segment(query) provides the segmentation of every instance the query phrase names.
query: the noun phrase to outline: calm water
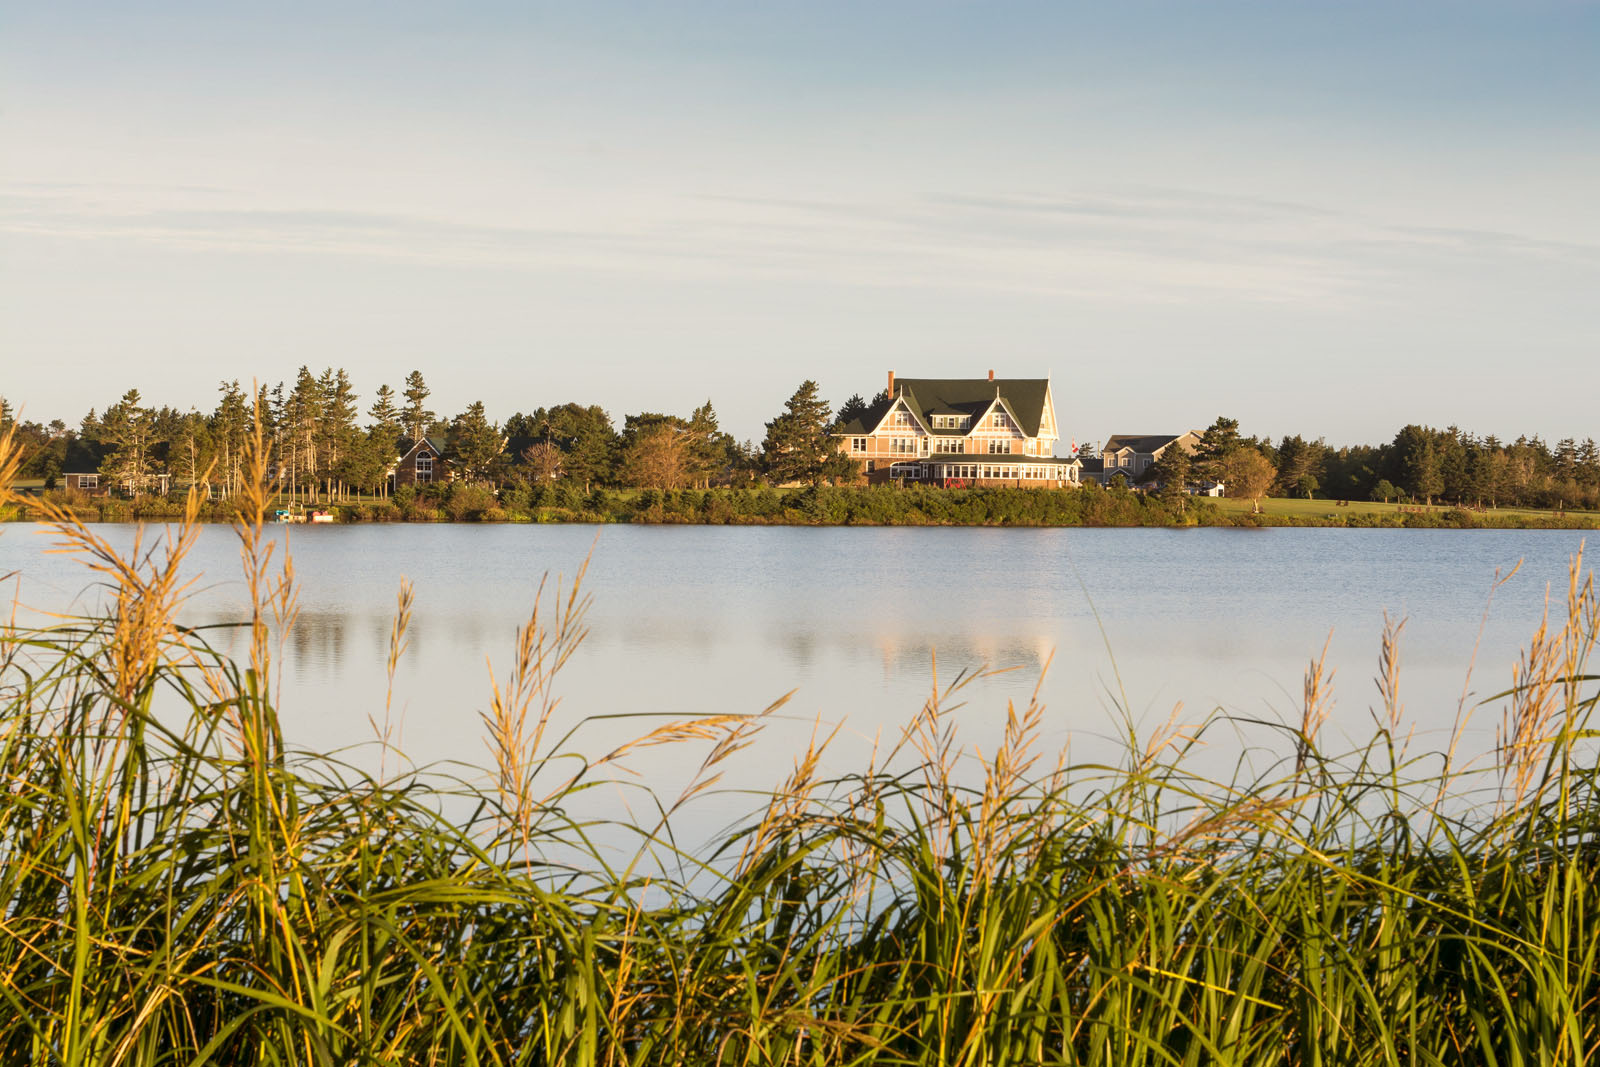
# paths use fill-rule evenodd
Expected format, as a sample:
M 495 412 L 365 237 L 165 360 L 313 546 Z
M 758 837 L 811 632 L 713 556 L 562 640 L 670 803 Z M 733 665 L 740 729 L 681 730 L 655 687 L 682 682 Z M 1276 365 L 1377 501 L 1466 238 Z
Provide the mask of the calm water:
M 438 525 L 295 528 L 291 538 L 302 611 L 284 658 L 282 709 L 290 739 L 318 750 L 358 745 L 372 737 L 367 716 L 382 713 L 387 638 L 400 576 L 416 583 L 416 615 L 397 688 L 405 749 L 417 760 L 485 761 L 478 716 L 487 703 L 487 660 L 503 672 L 543 575 L 571 575 L 591 551 L 589 637 L 560 679 L 562 726 L 595 715 L 755 712 L 794 689 L 781 718 L 733 768 L 734 785 L 770 785 L 785 774 L 814 721 L 845 725 L 829 759 L 836 769 L 864 760 L 877 733 L 891 738 L 928 694 L 935 655 L 941 682 L 980 668 L 1016 668 L 967 687 L 963 715 L 969 740 L 990 747 L 1010 700 L 1025 702 L 1050 659 L 1042 688 L 1051 746 L 1070 744 L 1074 758 L 1104 758 L 1122 706 L 1147 727 L 1162 723 L 1179 701 L 1190 720 L 1218 709 L 1244 719 L 1295 720 L 1305 666 L 1332 634 L 1336 732 L 1368 737 L 1383 613 L 1404 620 L 1402 697 L 1419 743 L 1442 744 L 1452 724 L 1496 570 L 1523 569 L 1495 595 L 1470 688 L 1474 700 L 1506 688 L 1515 656 L 1537 624 L 1550 581 L 1560 594 L 1581 535 L 1543 532 L 1204 530 L 862 529 Z M 27 525 L 0 527 L 0 573 L 19 572 L 4 589 L 26 609 L 88 609 L 96 602 L 89 574 Z M 234 534 L 216 526 L 204 530 L 191 564 L 200 584 L 185 619 L 198 623 L 239 618 L 243 596 Z M 1255 751 L 1266 738 L 1260 729 L 1225 724 L 1207 732 L 1203 760 L 1224 769 L 1243 757 L 1262 767 L 1283 750 Z M 656 748 L 632 764 L 657 789 L 673 791 L 702 754 Z M 576 747 L 593 754 L 643 730 L 639 721 L 607 719 L 579 728 Z M 1499 709 L 1479 711 L 1472 745 L 1486 748 Z M 101 527 L 126 544 L 133 528 Z

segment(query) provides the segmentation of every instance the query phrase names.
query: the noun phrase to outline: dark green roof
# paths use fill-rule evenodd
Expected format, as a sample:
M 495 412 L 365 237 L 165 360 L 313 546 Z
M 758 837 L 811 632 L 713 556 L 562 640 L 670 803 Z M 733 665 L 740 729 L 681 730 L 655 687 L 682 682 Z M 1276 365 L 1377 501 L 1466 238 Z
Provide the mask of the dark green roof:
M 895 380 L 896 393 L 905 400 L 927 433 L 936 436 L 964 436 L 975 428 L 976 419 L 984 413 L 998 396 L 1026 437 L 1038 437 L 1042 423 L 1045 403 L 1049 392 L 1049 379 L 921 379 L 905 378 Z M 861 418 L 848 421 L 836 431 L 844 436 L 872 433 L 892 405 L 892 397 L 888 402 L 875 405 Z M 931 427 L 931 417 L 935 415 L 967 414 L 975 423 L 964 430 Z
M 441 456 L 446 455 L 447 441 L 442 435 L 428 435 L 421 439 L 402 438 L 398 445 L 400 458 L 406 456 L 423 441 L 426 441 L 435 453 Z

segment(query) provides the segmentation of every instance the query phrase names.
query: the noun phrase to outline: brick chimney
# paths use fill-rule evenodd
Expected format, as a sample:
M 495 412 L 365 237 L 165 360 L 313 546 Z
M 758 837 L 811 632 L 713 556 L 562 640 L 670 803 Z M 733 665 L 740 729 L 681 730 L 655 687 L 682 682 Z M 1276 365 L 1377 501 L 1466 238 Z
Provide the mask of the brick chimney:
M 988 381 L 993 382 L 995 378 L 995 372 L 991 368 L 988 372 Z
M 887 376 L 887 395 L 892 399 L 895 395 L 895 374 L 893 370 L 889 370 Z

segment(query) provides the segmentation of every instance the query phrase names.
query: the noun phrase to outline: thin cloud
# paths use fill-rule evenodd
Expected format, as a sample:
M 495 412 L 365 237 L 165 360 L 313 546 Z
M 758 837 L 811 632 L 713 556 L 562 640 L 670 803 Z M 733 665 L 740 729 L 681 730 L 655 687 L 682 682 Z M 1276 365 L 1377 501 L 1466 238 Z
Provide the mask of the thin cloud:
M 1219 299 L 1332 307 L 1381 296 L 1395 279 L 1418 270 L 1418 257 L 1495 262 L 1526 256 L 1592 265 L 1600 260 L 1596 246 L 1484 231 L 1387 225 L 1312 205 L 1174 189 L 1051 195 L 933 194 L 878 201 L 741 196 L 685 196 L 642 205 L 619 198 L 616 212 L 545 225 L 514 222 L 493 225 L 414 214 L 322 208 L 106 206 L 134 200 L 126 187 L 50 186 L 19 183 L 0 196 L 0 232 L 72 239 L 147 242 L 190 250 L 258 254 L 289 253 L 527 269 L 574 270 L 708 280 L 767 278 L 859 287 L 954 288 L 1151 303 L 1190 303 Z

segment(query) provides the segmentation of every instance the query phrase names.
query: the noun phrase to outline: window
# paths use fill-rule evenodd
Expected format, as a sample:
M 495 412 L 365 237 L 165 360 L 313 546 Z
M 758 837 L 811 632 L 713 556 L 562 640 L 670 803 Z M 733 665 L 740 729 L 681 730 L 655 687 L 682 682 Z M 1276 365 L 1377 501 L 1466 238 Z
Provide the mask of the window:
M 889 438 L 891 445 L 891 451 L 896 454 L 909 455 L 916 455 L 918 451 L 916 438 L 904 437 Z
M 419 455 L 415 461 L 416 483 L 431 483 L 433 475 L 433 457 L 429 455 Z
M 865 452 L 868 448 L 868 438 L 862 437 L 856 437 L 852 439 L 852 450 L 858 452 Z
M 83 489 L 96 489 L 98 486 L 98 474 L 91 474 L 89 475 L 80 475 L 78 479 L 78 488 Z
M 895 412 L 893 425 L 900 427 L 908 427 L 912 425 L 911 415 L 906 409 L 900 409 Z
M 1003 453 L 1008 454 L 1012 452 L 1012 439 L 992 439 L 988 441 L 988 452 L 992 454 L 999 454 Z

